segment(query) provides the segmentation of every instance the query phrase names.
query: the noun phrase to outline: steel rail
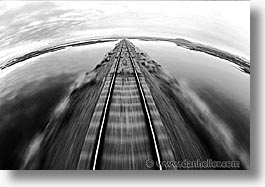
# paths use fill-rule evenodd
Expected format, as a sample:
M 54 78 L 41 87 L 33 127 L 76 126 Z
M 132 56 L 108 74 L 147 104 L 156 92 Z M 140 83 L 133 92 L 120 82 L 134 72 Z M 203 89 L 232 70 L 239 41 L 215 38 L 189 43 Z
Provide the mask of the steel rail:
M 96 146 L 93 151 L 91 161 L 92 162 L 91 169 L 93 170 L 97 170 L 99 166 L 98 165 L 98 159 L 99 153 L 101 149 L 102 143 L 104 136 L 104 129 L 106 128 L 110 105 L 111 103 L 111 99 L 113 94 L 114 86 L 120 61 L 122 50 L 124 45 L 125 45 L 128 51 L 130 62 L 131 62 L 136 81 L 137 87 L 139 91 L 141 102 L 143 106 L 143 111 L 145 115 L 146 121 L 150 130 L 150 132 L 155 151 L 156 159 L 158 164 L 155 163 L 155 166 L 160 170 L 162 170 L 160 155 L 157 142 L 157 136 L 156 136 L 151 117 L 147 103 L 138 74 L 136 70 L 134 62 L 131 56 L 129 48 L 127 45 L 127 41 L 125 41 L 122 45 L 121 43 L 121 48 L 119 56 L 115 65 L 114 71 L 108 91 L 108 92 L 100 122 L 100 127 L 99 132 L 96 139 Z
M 101 144 L 102 138 L 103 138 L 102 135 L 107 122 L 107 117 L 110 106 L 110 102 L 114 88 L 114 85 L 116 77 L 119 64 L 120 60 L 121 54 L 119 56 L 115 65 L 114 72 L 111 81 L 108 91 L 108 93 L 104 107 L 102 117 L 101 116 L 100 128 L 99 133 L 96 139 L 97 139 L 96 147 L 95 148 L 92 154 L 92 162 L 93 162 L 91 170 L 97 170 L 98 156 Z M 120 53 L 122 52 L 122 49 L 124 44 L 122 44 L 121 47 Z
M 153 122 L 152 123 L 151 117 L 145 96 L 144 92 L 142 88 L 142 84 L 141 83 L 134 63 L 135 63 L 132 57 L 131 56 L 129 48 L 127 45 L 127 40 L 126 42 L 126 46 L 128 51 L 129 57 L 129 58 L 131 62 L 133 69 L 136 80 L 137 86 L 139 90 L 140 94 L 140 98 L 141 98 L 143 106 L 144 106 L 144 112 L 147 120 L 146 120 L 150 129 L 151 135 L 153 142 L 155 150 L 157 162 L 154 164 L 160 169 L 158 170 L 162 170 L 160 155 L 160 153 L 158 147 L 157 141 L 157 137 L 155 133 Z

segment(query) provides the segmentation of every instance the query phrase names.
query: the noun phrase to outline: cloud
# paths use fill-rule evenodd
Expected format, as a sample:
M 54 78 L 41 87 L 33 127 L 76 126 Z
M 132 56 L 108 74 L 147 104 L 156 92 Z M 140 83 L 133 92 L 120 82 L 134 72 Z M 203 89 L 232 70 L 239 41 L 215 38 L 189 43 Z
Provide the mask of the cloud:
M 236 50 L 249 55 L 249 4 L 248 2 L 178 2 L 113 2 L 57 2 L 0 2 L 0 5 L 3 11 L 0 14 L 0 43 L 1 55 L 5 55 L 5 51 L 16 47 L 38 42 L 64 42 L 66 39 L 99 36 L 105 36 L 117 34 L 126 35 L 146 35 L 170 37 L 182 37 L 203 42 L 208 43 L 217 47 L 225 47 Z

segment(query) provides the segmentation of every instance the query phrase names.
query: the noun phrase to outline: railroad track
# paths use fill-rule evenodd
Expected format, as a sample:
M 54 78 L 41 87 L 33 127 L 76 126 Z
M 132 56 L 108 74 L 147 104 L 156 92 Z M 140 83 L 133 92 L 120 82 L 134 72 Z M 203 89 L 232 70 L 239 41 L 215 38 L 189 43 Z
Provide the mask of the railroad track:
M 164 128 L 154 102 L 138 65 L 135 61 L 134 57 L 137 53 L 131 43 L 126 40 L 122 40 L 118 45 L 116 51 L 116 55 L 111 68 L 106 78 L 99 100 L 97 104 L 89 127 L 87 132 L 79 159 L 77 169 L 90 169 L 94 170 L 101 169 L 155 169 L 162 170 L 163 168 L 159 163 L 163 160 L 173 160 L 174 158 L 171 147 Z

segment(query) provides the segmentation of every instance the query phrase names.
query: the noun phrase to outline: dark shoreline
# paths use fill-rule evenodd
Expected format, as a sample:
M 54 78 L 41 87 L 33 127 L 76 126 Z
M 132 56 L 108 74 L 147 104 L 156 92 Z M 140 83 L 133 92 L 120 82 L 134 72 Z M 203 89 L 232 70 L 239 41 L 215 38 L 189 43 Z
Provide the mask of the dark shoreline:
M 13 65 L 18 63 L 40 55 L 48 53 L 53 52 L 64 49 L 68 47 L 75 47 L 80 46 L 93 44 L 100 43 L 108 42 L 112 41 L 116 41 L 116 39 L 98 39 L 100 40 L 83 41 L 84 42 L 78 41 L 80 42 L 74 42 L 62 44 L 50 47 L 49 47 L 39 50 L 31 52 L 19 57 L 14 58 L 1 65 L 0 64 L 0 69 L 2 70 Z
M 44 49 L 31 52 L 19 57 L 15 58 L 12 59 L 1 65 L 0 64 L 0 69 L 2 70 L 15 64 L 40 55 L 47 53 L 56 51 L 67 48 L 68 47 L 73 47 L 92 44 L 113 41 L 124 38 L 133 39 L 138 39 L 146 41 L 163 41 L 172 42 L 176 44 L 177 46 L 196 51 L 201 52 L 226 60 L 235 64 L 239 66 L 239 70 L 248 74 L 250 74 L 250 62 L 247 60 L 243 58 L 225 51 L 209 46 L 204 45 L 202 44 L 196 43 L 183 39 L 179 38 L 173 39 L 168 38 L 152 37 L 148 37 L 141 36 L 137 37 L 109 37 L 97 39 L 94 39 L 89 41 L 85 41 L 81 42 L 82 41 L 67 43 L 45 48 Z
M 93 115 L 95 107 L 104 84 L 106 75 L 110 69 L 114 55 L 113 48 L 96 67 L 82 76 L 82 80 L 78 77 L 74 82 L 70 81 L 66 85 L 64 94 L 57 97 L 51 102 L 53 105 L 47 107 L 46 115 L 37 113 L 30 113 L 30 120 L 24 122 L 23 135 L 22 137 L 21 132 L 15 125 L 12 129 L 8 128 L 1 134 L 13 134 L 12 141 L 9 141 L 10 136 L 2 137 L 2 149 L 5 150 L 7 144 L 10 149 L 2 156 L 0 168 L 7 169 L 47 169 L 51 170 L 66 169 L 71 170 L 76 169 L 77 162 L 79 157 L 75 156 L 80 154 L 85 136 Z M 211 159 L 215 161 L 240 161 L 240 169 L 249 169 L 249 145 L 247 139 L 243 141 L 248 130 L 242 129 L 242 125 L 235 120 L 235 128 L 240 127 L 241 131 L 236 130 L 234 134 L 232 143 L 217 126 L 213 117 L 207 113 L 191 98 L 187 92 L 176 79 L 164 72 L 162 67 L 144 52 L 139 49 L 136 58 L 151 93 L 169 137 L 177 160 L 180 161 L 188 160 L 193 161 L 198 159 L 203 160 Z M 55 97 L 53 93 L 60 94 L 59 89 L 55 90 L 51 89 L 50 93 L 44 92 L 41 96 L 27 97 L 27 99 L 38 106 L 42 106 L 49 103 L 47 101 L 51 96 Z M 32 155 L 28 154 L 32 144 L 39 135 L 41 138 L 39 146 Z M 47 81 L 51 85 L 51 80 L 58 81 L 66 79 L 65 77 L 53 77 Z M 28 111 L 29 106 L 24 104 L 22 109 L 18 108 L 14 105 L 18 111 Z M 33 125 L 37 122 L 32 118 L 35 117 L 39 120 L 41 115 L 44 119 L 40 122 L 37 120 L 38 126 Z M 19 118 L 18 122 L 19 126 L 23 122 L 23 118 Z M 37 103 L 40 99 L 44 104 Z M 33 123 L 27 126 L 28 121 Z M 233 118 L 231 122 L 233 125 Z
M 238 56 L 222 50 L 209 46 L 204 45 L 199 43 L 195 43 L 187 40 L 185 39 L 177 38 L 175 39 L 151 37 L 128 37 L 128 39 L 138 39 L 146 41 L 163 41 L 172 42 L 176 44 L 177 46 L 182 47 L 187 49 L 205 53 L 222 59 L 229 61 L 239 66 L 239 69 L 243 72 L 250 74 L 250 62 L 242 57 Z

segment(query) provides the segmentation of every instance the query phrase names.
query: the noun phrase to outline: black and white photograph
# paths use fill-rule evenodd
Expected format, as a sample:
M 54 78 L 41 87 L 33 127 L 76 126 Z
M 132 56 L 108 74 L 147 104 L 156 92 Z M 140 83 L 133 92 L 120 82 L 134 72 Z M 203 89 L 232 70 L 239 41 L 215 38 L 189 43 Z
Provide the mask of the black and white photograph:
M 251 72 L 250 51 L 250 1 L 0 1 L 0 160 L 0 170 L 250 170 L 250 76 Z

